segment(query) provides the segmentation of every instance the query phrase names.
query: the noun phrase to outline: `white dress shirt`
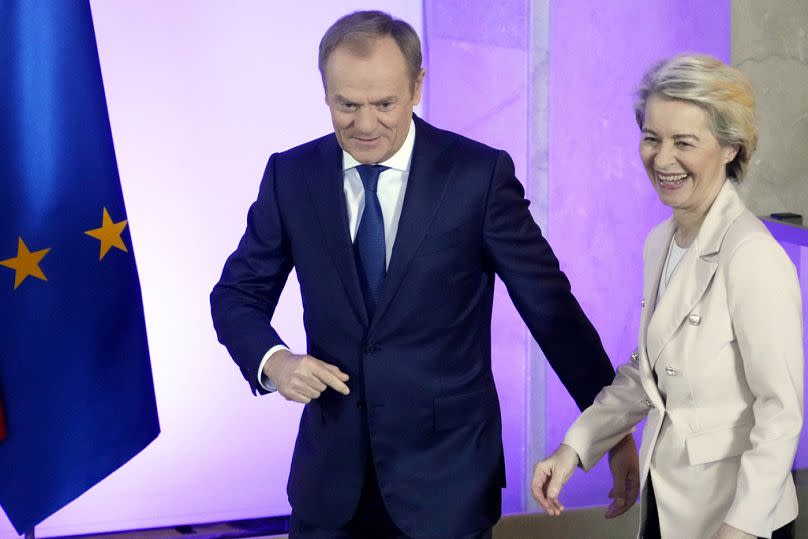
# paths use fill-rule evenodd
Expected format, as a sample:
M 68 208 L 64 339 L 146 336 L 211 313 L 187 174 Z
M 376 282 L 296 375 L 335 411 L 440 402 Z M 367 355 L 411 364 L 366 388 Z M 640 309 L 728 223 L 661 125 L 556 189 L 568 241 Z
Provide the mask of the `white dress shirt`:
M 393 246 L 395 241 L 408 180 L 415 137 L 415 123 L 411 121 L 406 139 L 400 149 L 387 160 L 379 164 L 390 168 L 381 173 L 378 181 L 377 194 L 381 208 L 385 231 L 386 266 L 389 266 Z M 351 241 L 355 240 L 356 235 L 364 208 L 365 196 L 364 186 L 356 167 L 362 163 L 343 150 L 343 190 L 345 197 Z M 271 392 L 278 390 L 263 373 L 265 364 L 277 350 L 289 349 L 281 344 L 269 349 L 263 357 L 258 370 L 259 382 L 264 389 Z

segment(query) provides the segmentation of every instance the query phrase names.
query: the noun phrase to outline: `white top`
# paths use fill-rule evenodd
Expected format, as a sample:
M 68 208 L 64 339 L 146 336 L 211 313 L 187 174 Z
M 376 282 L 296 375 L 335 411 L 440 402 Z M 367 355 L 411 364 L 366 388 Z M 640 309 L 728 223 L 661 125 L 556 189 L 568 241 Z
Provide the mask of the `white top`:
M 395 241 L 409 175 L 415 139 L 415 123 L 411 120 L 407 136 L 400 149 L 387 160 L 378 164 L 389 167 L 380 174 L 377 187 L 377 195 L 381 208 L 385 231 L 386 266 L 389 266 L 393 246 Z M 363 183 L 356 167 L 361 163 L 343 149 L 343 191 L 345 195 L 351 241 L 355 240 L 356 235 L 364 208 L 365 195 Z M 259 382 L 264 389 L 271 392 L 278 390 L 263 373 L 266 362 L 277 350 L 289 349 L 281 344 L 269 349 L 262 358 L 258 372 Z
M 688 249 L 686 248 L 679 247 L 675 240 L 675 235 L 671 239 L 664 267 L 660 279 L 656 303 L 658 304 L 665 292 L 675 271 Z

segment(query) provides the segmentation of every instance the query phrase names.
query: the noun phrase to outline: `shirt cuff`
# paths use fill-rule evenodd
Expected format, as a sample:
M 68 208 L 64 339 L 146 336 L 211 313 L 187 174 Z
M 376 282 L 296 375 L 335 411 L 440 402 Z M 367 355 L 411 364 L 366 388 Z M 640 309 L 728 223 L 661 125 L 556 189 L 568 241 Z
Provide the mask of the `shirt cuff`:
M 263 357 L 260 363 L 258 373 L 258 381 L 261 387 L 269 392 L 276 392 L 277 388 L 273 382 L 268 377 L 264 375 L 264 367 L 271 356 L 276 352 L 280 350 L 290 351 L 287 347 L 282 345 L 276 345 L 268 350 Z

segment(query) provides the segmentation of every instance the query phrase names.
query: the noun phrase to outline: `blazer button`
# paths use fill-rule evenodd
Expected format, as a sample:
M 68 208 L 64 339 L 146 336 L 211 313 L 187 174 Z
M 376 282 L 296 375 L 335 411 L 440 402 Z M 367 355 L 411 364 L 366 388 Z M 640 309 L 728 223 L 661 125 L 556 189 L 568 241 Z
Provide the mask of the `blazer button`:
M 359 400 L 356 404 L 357 408 L 361 409 L 365 409 L 366 405 L 364 400 Z
M 692 314 L 688 316 L 688 322 L 692 325 L 697 327 L 700 323 L 700 316 L 697 314 Z
M 666 374 L 669 376 L 676 376 L 678 375 L 678 371 L 672 367 L 670 366 L 666 366 L 665 369 Z
M 374 354 L 378 351 L 378 347 L 376 345 L 372 344 L 367 344 L 369 345 L 366 345 L 364 350 L 365 354 L 370 355 Z
M 655 408 L 654 404 L 653 403 L 650 399 L 646 398 L 645 401 L 645 405 L 650 408 Z
M 631 363 L 636 365 L 637 364 L 638 364 L 639 357 L 639 353 L 636 351 L 631 354 L 630 359 Z
M 645 307 L 645 299 L 643 298 L 641 302 L 641 306 L 644 307 Z

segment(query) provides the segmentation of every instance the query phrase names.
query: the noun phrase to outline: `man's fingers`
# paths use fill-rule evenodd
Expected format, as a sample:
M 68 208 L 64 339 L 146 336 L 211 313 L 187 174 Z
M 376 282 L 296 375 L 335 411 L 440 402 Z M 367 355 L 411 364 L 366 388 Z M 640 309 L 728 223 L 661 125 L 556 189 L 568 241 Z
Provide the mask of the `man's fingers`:
M 621 497 L 616 497 L 607 509 L 605 514 L 605 518 L 610 519 L 621 515 L 627 511 L 634 503 L 626 503 L 625 499 Z
M 347 385 L 343 381 L 340 376 L 328 367 L 333 367 L 347 379 L 347 375 L 343 373 L 337 368 L 333 366 L 325 364 L 321 364 L 314 369 L 312 374 L 318 378 L 323 383 L 344 395 L 348 395 L 350 391 Z
M 305 404 L 311 403 L 311 399 L 305 396 L 296 391 L 288 391 L 290 392 L 281 393 L 283 397 L 290 401 Z
M 341 371 L 337 366 L 330 364 L 322 362 L 323 366 L 330 371 L 339 379 L 343 382 L 347 382 L 350 378 L 349 375 Z
M 613 486 L 610 492 L 610 497 L 616 498 L 623 497 L 626 490 L 626 484 L 625 477 L 619 475 L 615 475 L 613 481 Z

